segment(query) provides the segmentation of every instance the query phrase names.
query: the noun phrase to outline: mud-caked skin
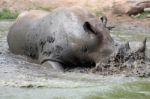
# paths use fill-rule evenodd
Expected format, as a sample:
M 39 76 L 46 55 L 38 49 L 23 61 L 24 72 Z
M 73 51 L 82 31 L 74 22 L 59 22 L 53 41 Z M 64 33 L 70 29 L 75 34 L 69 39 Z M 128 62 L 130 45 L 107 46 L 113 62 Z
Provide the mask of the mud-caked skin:
M 9 33 L 8 34 L 7 39 L 10 51 L 16 54 L 19 54 L 26 55 L 36 60 L 41 64 L 47 64 L 47 63 L 53 67 L 51 68 L 58 69 L 62 69 L 65 67 L 74 67 L 78 66 L 89 67 L 95 66 L 95 65 L 100 59 L 105 57 L 111 54 L 113 50 L 114 46 L 114 44 L 113 40 L 110 35 L 109 32 L 108 28 L 106 26 L 106 22 L 104 23 L 98 18 L 93 14 L 86 10 L 79 7 L 72 7 L 70 8 L 59 8 L 51 12 L 40 11 L 36 10 L 22 13 L 17 19 L 16 21 L 10 29 Z

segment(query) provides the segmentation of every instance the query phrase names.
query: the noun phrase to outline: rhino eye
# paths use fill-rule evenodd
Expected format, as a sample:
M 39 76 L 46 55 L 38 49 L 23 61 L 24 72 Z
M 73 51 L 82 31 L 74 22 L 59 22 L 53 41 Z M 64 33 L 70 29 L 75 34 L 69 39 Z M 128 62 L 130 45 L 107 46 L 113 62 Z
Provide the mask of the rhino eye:
M 84 30 L 87 32 L 91 32 L 95 34 L 96 32 L 89 22 L 85 22 L 83 26 Z
M 88 50 L 87 46 L 83 46 L 82 50 L 81 48 L 82 52 L 84 52 L 84 53 L 88 52 Z

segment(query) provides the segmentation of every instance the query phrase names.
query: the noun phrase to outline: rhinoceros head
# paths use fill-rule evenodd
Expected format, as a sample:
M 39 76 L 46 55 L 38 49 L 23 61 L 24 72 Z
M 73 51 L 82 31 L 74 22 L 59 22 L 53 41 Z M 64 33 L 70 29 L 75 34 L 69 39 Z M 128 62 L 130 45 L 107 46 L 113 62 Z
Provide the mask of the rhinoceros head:
M 113 52 L 114 48 L 114 42 L 110 34 L 110 32 L 108 28 L 106 27 L 107 19 L 106 17 L 102 17 L 103 18 L 99 18 L 104 20 L 98 20 L 100 19 L 93 18 L 84 23 L 83 28 L 84 26 L 84 30 L 88 32 L 88 33 L 92 35 L 92 37 L 96 39 L 96 41 L 90 45 L 89 43 L 89 46 L 89 48 L 91 48 L 92 51 L 92 48 L 93 48 L 94 52 L 93 50 L 91 56 L 95 56 L 93 57 L 97 59 L 110 55 Z M 94 46 L 93 47 L 90 47 L 90 46 Z

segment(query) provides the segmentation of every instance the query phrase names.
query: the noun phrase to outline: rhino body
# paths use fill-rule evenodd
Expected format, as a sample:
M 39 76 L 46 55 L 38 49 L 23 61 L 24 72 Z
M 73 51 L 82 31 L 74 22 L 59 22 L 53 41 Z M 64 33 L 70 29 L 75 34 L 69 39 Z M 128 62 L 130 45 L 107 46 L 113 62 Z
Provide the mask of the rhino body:
M 103 57 L 107 56 L 111 54 L 113 50 L 113 40 L 110 35 L 108 29 L 104 26 L 107 24 L 105 24 L 93 14 L 86 10 L 81 8 L 73 7 L 71 8 L 59 8 L 51 12 L 41 11 L 35 10 L 27 12 L 22 13 L 16 20 L 16 21 L 10 29 L 10 30 L 8 34 L 7 39 L 10 51 L 15 54 L 25 55 L 31 57 L 31 58 L 37 60 L 38 64 L 43 64 L 47 63 L 50 65 L 55 69 L 61 69 L 67 67 L 77 67 L 75 66 L 88 67 L 95 66 L 96 63 Z

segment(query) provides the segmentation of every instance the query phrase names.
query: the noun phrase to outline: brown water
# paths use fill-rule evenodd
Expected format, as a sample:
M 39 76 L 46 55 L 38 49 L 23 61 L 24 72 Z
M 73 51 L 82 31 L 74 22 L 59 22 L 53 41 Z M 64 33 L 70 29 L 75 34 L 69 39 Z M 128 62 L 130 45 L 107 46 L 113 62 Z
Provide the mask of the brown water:
M 150 95 L 150 79 L 148 78 L 125 77 L 124 75 L 103 76 L 90 73 L 89 74 L 83 73 L 76 73 L 72 72 L 64 73 L 56 72 L 47 67 L 41 66 L 40 65 L 28 62 L 26 57 L 25 56 L 15 55 L 9 52 L 7 43 L 6 38 L 9 27 L 12 25 L 13 21 L 9 20 L 7 21 L 0 21 L 0 50 L 1 54 L 0 55 L 0 99 L 124 99 L 149 99 Z M 131 42 L 131 45 L 135 45 L 144 38 L 139 37 L 144 37 L 145 36 L 150 37 L 150 35 L 145 33 L 141 34 L 134 34 L 131 35 L 118 32 L 115 30 L 112 35 L 115 39 L 122 40 L 128 40 L 135 41 L 133 38 L 136 37 L 136 42 Z M 139 38 L 140 39 L 137 39 L 138 36 Z M 148 45 L 149 47 L 149 42 Z

